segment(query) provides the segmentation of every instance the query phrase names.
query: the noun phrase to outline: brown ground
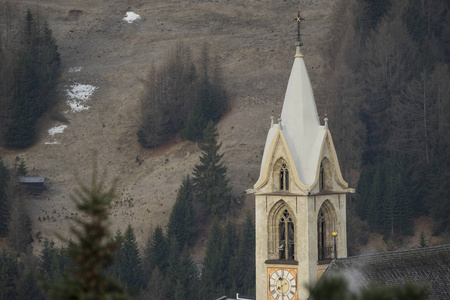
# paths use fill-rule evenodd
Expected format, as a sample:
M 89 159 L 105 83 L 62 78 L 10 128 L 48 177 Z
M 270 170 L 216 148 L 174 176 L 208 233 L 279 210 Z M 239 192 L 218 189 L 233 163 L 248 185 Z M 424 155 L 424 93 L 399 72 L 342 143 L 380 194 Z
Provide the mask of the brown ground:
M 42 196 L 26 199 L 32 221 L 34 236 L 38 231 L 46 238 L 57 232 L 67 235 L 70 221 L 76 212 L 68 196 L 76 185 L 74 173 L 86 180 L 90 177 L 93 153 L 97 150 L 100 166 L 107 166 L 109 178 L 119 177 L 118 196 L 111 213 L 113 230 L 119 228 L 123 231 L 129 223 L 134 227 L 140 244 L 146 239 L 156 224 L 165 225 L 182 179 L 198 161 L 199 149 L 194 143 L 178 140 L 156 150 L 144 150 L 137 144 L 136 134 L 139 124 L 139 101 L 144 85 L 144 80 L 152 61 L 158 62 L 175 42 L 181 40 L 196 50 L 203 41 L 211 43 L 211 52 L 220 57 L 232 107 L 218 126 L 225 161 L 234 195 L 240 196 L 255 183 L 259 175 L 259 167 L 271 112 L 280 113 L 285 90 L 295 51 L 296 24 L 293 20 L 297 13 L 298 1 L 217 0 L 213 2 L 153 0 L 98 0 L 15 0 L 21 9 L 14 12 L 23 15 L 26 7 L 37 8 L 38 3 L 40 13 L 49 21 L 58 42 L 64 69 L 58 93 L 62 103 L 60 109 L 62 113 L 67 110 L 65 89 L 74 82 L 93 85 L 98 87 L 89 103 L 92 109 L 76 113 L 63 113 L 70 123 L 64 133 L 55 135 L 58 145 L 47 145 L 52 139 L 47 133 L 48 128 L 61 124 L 46 116 L 40 126 L 40 140 L 35 146 L 24 151 L 12 151 L 0 148 L 0 154 L 10 166 L 17 155 L 24 154 L 30 175 L 46 177 L 47 190 Z M 328 17 L 333 8 L 331 0 L 311 0 L 301 6 L 306 21 L 302 23 L 303 50 L 320 111 L 322 101 L 318 79 L 325 63 L 320 52 L 325 46 L 329 23 Z M 130 24 L 122 20 L 128 10 L 140 15 L 142 19 Z M 253 210 L 253 197 L 244 197 L 244 207 Z M 82 67 L 82 72 L 68 73 L 71 67 Z M 136 162 L 136 157 L 144 162 L 140 165 Z M 39 249 L 42 245 L 35 242 L 35 248 Z

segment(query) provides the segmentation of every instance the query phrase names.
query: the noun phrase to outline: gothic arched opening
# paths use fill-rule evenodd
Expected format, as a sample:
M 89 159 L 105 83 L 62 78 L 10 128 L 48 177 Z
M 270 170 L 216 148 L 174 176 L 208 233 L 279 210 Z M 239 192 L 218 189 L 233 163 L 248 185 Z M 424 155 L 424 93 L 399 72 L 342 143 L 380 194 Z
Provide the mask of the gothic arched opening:
M 322 190 L 331 191 L 332 189 L 332 178 L 333 174 L 331 165 L 330 161 L 326 158 L 323 158 L 320 165 L 319 176 L 319 190 L 322 191 Z
M 318 260 L 328 260 L 334 258 L 334 238 L 332 233 L 336 231 L 337 222 L 336 215 L 333 205 L 327 199 L 322 205 L 318 213 L 317 226 L 318 252 Z
M 295 259 L 295 219 L 292 212 L 286 203 L 281 199 L 272 209 L 269 215 L 268 234 L 269 239 L 268 242 L 268 255 L 270 259 L 291 260 Z
M 285 160 L 281 158 L 276 162 L 276 163 L 274 167 L 274 182 L 277 186 L 279 190 L 289 190 L 290 179 L 289 176 L 289 169 L 287 164 Z

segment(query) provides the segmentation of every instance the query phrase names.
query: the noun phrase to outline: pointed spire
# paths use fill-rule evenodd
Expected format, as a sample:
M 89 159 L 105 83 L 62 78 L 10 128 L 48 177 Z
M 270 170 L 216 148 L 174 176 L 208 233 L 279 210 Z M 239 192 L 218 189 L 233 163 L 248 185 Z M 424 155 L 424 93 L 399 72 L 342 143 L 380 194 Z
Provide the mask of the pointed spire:
M 328 121 L 327 112 L 325 109 L 324 124 L 325 130 L 328 130 Z
M 271 120 L 270 127 L 271 129 L 274 125 L 274 119 L 273 110 L 270 118 Z

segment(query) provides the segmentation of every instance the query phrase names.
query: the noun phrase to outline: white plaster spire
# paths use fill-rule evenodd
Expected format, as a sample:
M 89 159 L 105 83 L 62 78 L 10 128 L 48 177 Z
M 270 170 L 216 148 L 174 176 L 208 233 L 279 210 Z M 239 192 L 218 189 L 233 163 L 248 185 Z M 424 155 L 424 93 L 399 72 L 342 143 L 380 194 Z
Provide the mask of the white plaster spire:
M 270 159 L 269 149 L 278 131 L 281 130 L 293 161 L 300 181 L 303 186 L 310 187 L 316 182 L 317 175 L 322 146 L 326 133 L 326 127 L 320 125 L 318 114 L 310 81 L 300 48 L 302 44 L 301 39 L 300 24 L 303 19 L 298 11 L 298 16 L 294 19 L 298 24 L 298 31 L 296 45 L 296 51 L 293 65 L 287 87 L 279 123 L 271 126 L 267 136 L 263 157 L 263 162 L 261 166 L 260 179 L 263 174 L 263 170 L 267 159 Z
M 283 120 L 283 131 L 302 183 L 306 185 L 310 185 L 314 183 L 321 146 L 325 132 L 324 127 L 320 125 L 313 93 L 311 85 L 303 57 L 300 52 L 300 46 L 297 41 L 296 53 L 284 100 L 281 116 Z

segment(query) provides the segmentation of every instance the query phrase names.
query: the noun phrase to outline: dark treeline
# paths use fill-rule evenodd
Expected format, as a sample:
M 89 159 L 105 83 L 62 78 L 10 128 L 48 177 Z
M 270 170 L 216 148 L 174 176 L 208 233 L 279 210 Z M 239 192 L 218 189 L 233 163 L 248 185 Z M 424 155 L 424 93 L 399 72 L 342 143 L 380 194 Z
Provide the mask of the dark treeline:
M 152 67 L 148 75 L 145 89 L 141 104 L 141 126 L 137 133 L 139 143 L 146 148 L 155 147 L 172 138 L 181 131 L 184 138 L 194 141 L 203 141 L 203 132 L 209 121 L 217 123 L 227 106 L 227 99 L 221 73 L 221 65 L 216 57 L 210 57 L 208 44 L 204 43 L 195 60 L 191 49 L 179 41 L 168 53 L 161 65 Z
M 11 13 L 13 7 L 6 2 L 2 4 L 3 8 L 6 32 L 0 32 L 0 143 L 13 148 L 25 148 L 31 146 L 36 141 L 36 123 L 39 117 L 55 104 L 55 98 L 52 93 L 59 79 L 61 62 L 56 40 L 48 23 L 39 16 L 35 16 L 29 9 L 22 20 L 14 20 Z M 18 23 L 17 28 L 11 25 Z
M 387 239 L 412 232 L 413 218 L 426 213 L 433 219 L 433 227 L 436 234 L 450 231 L 450 171 L 448 162 L 450 141 L 447 132 L 450 126 L 450 119 L 446 117 L 450 110 L 450 75 L 448 67 L 450 60 L 450 3 L 445 0 L 342 0 L 337 4 L 333 19 L 328 55 L 330 63 L 327 77 L 328 109 L 330 113 L 330 123 L 345 176 L 351 180 L 350 184 L 357 187 L 356 204 L 351 209 L 357 208 L 358 215 L 367 222 L 371 230 L 383 233 Z M 353 180 L 359 176 L 359 184 Z

